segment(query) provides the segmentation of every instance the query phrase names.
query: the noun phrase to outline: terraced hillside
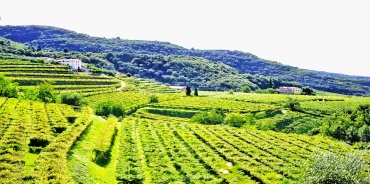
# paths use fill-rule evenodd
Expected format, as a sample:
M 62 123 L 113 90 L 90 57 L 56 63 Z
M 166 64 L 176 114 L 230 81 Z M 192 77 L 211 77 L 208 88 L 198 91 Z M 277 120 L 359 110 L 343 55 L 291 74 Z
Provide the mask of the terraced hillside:
M 177 90 L 176 90 L 167 85 L 162 84 L 154 81 L 146 80 L 147 79 L 129 77 L 121 76 L 120 78 L 123 82 L 124 80 L 125 85 L 124 89 L 127 91 L 144 91 L 154 93 L 177 93 L 181 91 Z
M 72 91 L 77 93 L 81 93 L 87 96 L 92 95 L 104 93 L 115 92 L 117 88 L 121 86 L 119 80 L 106 76 L 95 76 L 85 73 L 73 74 L 66 65 L 43 64 L 39 63 L 34 63 L 27 61 L 23 61 L 15 59 L 0 59 L 0 73 L 11 79 L 15 82 L 18 82 L 20 87 L 23 88 L 32 87 L 40 83 L 44 82 L 48 82 L 52 84 L 56 90 L 65 91 Z

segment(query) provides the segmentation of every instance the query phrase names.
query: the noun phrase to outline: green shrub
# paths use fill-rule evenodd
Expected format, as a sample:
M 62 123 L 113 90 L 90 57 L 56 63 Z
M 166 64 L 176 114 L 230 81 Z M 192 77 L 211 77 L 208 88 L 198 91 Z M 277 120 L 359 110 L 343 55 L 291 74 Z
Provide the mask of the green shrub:
M 114 77 L 116 75 L 116 71 L 114 70 L 102 70 L 102 73 L 107 75 L 110 76 Z
M 82 105 L 83 97 L 82 95 L 75 93 L 69 92 L 65 92 L 67 93 L 62 93 L 60 96 L 61 103 L 71 105 L 78 106 Z
M 331 135 L 335 138 L 339 140 L 341 140 L 345 138 L 346 134 L 345 130 L 342 125 L 336 125 L 332 127 L 331 128 L 331 133 L 332 131 Z
M 295 100 L 289 99 L 289 100 L 284 106 L 285 108 L 289 108 L 291 110 L 296 110 L 300 109 L 300 103 Z
M 233 89 L 232 91 L 231 89 L 228 93 L 231 95 L 235 94 L 234 93 Z
M 123 117 L 125 114 L 125 109 L 121 106 L 118 104 L 111 101 L 104 101 L 98 104 L 97 105 L 95 111 L 96 114 L 102 116 L 106 116 L 113 115 L 117 117 Z
M 214 111 L 209 111 L 211 112 L 204 112 L 194 115 L 192 119 L 191 118 L 191 122 L 196 122 L 202 124 L 219 124 L 223 123 L 224 118 L 223 117 L 223 116 L 219 114 Z
M 99 68 L 94 68 L 92 71 L 92 73 L 99 74 L 103 72 L 103 70 Z
M 125 109 L 121 106 L 118 104 L 114 104 L 111 106 L 111 110 L 110 114 L 115 116 L 118 117 L 123 117 L 125 114 Z
M 346 130 L 346 140 L 347 140 L 352 143 L 354 142 L 358 142 L 360 139 L 358 132 L 358 130 L 353 126 L 352 126 Z
M 359 105 L 356 109 L 352 110 L 353 109 L 344 109 L 324 118 L 321 126 L 320 127 L 320 133 L 324 135 L 331 136 L 335 138 L 340 140 L 344 140 L 347 142 L 352 144 L 359 141 L 370 142 L 370 105 Z
M 53 86 L 49 83 L 43 82 L 45 83 L 42 83 L 37 86 L 38 90 L 38 99 L 39 99 L 43 102 L 49 103 L 53 103 L 56 102 L 57 96 Z
M 225 119 L 225 123 L 231 126 L 235 127 L 239 127 L 243 126 L 246 122 L 245 118 L 240 114 L 235 113 L 231 113 L 227 115 Z
M 361 141 L 366 142 L 370 142 L 370 127 L 366 125 L 363 125 L 358 131 L 359 136 Z
M 38 99 L 38 95 L 39 93 L 38 88 L 27 88 L 23 90 L 23 94 L 21 98 L 24 99 L 28 100 L 37 101 Z
M 158 103 L 159 102 L 158 97 L 157 95 L 153 94 L 152 93 L 149 97 L 149 103 Z
M 362 154 L 356 153 L 351 153 L 345 156 L 329 152 L 316 152 L 309 161 L 301 179 L 301 183 L 308 184 L 356 184 L 369 183 L 369 175 L 363 173 L 367 161 L 362 158 Z
M 258 112 L 253 116 L 257 119 L 262 119 L 267 118 L 266 115 L 266 113 L 264 112 Z
M 0 74 L 0 96 L 2 96 L 12 98 L 17 98 L 18 96 L 18 87 L 17 89 L 18 83 L 13 83 L 12 80 L 11 80 L 7 78 L 2 74 Z
M 242 92 L 246 93 L 250 93 L 252 91 L 250 87 L 248 86 L 243 86 L 241 90 Z
M 258 128 L 260 130 L 274 130 L 276 127 L 276 122 L 270 119 L 263 119 L 256 122 L 257 129 Z
M 245 118 L 247 124 L 251 125 L 255 125 L 256 123 L 256 119 L 254 115 L 250 113 L 248 113 Z

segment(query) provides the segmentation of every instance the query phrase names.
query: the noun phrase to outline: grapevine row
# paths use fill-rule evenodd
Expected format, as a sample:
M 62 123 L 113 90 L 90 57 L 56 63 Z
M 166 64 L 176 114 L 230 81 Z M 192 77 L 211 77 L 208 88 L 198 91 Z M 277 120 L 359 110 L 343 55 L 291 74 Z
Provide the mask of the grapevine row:
M 38 159 L 36 162 L 36 183 L 70 183 L 71 179 L 68 177 L 67 168 L 67 153 L 75 142 L 81 135 L 84 130 L 88 127 L 92 120 L 92 111 L 89 107 L 84 107 L 81 109 L 82 113 L 79 119 L 75 123 L 62 133 L 50 144 L 45 148 L 42 151 L 39 155 Z

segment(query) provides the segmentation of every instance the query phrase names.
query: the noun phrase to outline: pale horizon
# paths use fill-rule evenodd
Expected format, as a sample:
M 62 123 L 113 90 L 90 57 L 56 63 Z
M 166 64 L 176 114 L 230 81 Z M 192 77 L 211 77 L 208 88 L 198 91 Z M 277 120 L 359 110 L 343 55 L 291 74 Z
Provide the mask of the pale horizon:
M 370 10 L 370 1 L 362 0 L 323 0 L 300 1 L 288 0 L 276 1 L 270 0 L 236 1 L 217 1 L 205 0 L 201 1 L 187 0 L 165 0 L 153 1 L 147 0 L 125 1 L 114 0 L 108 1 L 91 1 L 87 2 L 67 0 L 63 1 L 48 0 L 20 1 L 3 0 L 0 4 L 0 25 L 40 25 L 57 27 L 93 36 L 111 38 L 119 37 L 123 39 L 134 40 L 145 40 L 167 42 L 187 48 L 206 50 L 236 50 L 253 54 L 261 58 L 304 69 L 361 76 L 370 76 Z

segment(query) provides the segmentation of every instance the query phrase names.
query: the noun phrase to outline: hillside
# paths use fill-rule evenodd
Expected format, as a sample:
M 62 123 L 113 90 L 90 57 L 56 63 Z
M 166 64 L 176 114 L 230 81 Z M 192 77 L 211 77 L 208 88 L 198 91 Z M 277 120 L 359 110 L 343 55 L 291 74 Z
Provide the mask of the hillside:
M 110 53 L 117 55 L 129 53 L 137 57 L 142 57 L 146 55 L 157 55 L 168 56 L 172 55 L 185 56 L 194 56 L 206 59 L 214 63 L 221 62 L 235 69 L 241 74 L 246 74 L 261 75 L 267 77 L 272 77 L 280 81 L 287 82 L 297 82 L 304 86 L 309 86 L 321 90 L 345 94 L 356 94 L 361 95 L 370 93 L 370 85 L 369 83 L 370 77 L 357 77 L 344 75 L 319 72 L 301 69 L 262 59 L 252 54 L 238 51 L 216 50 L 204 50 L 188 49 L 172 44 L 165 42 L 149 41 L 127 40 L 116 38 L 109 39 L 94 37 L 59 28 L 43 26 L 0 26 L 0 36 L 7 38 L 16 42 L 22 43 L 26 45 L 38 47 L 39 46 L 44 50 L 62 51 L 64 49 L 71 51 L 101 53 L 101 52 Z M 128 62 L 117 57 L 113 60 L 108 60 L 113 63 L 118 71 L 127 72 L 119 67 L 120 63 Z M 152 78 L 148 74 L 140 77 Z M 156 62 L 155 57 L 152 62 Z M 204 85 L 203 81 L 200 85 Z M 149 70 L 151 68 L 144 68 Z
M 64 58 L 79 58 L 84 62 L 93 64 L 98 67 L 103 68 L 103 72 L 112 76 L 116 74 L 115 69 L 123 73 L 129 73 L 137 77 L 153 79 L 160 82 L 175 85 L 187 85 L 196 86 L 204 90 L 224 90 L 233 89 L 237 91 L 243 86 L 247 85 L 254 89 L 266 89 L 270 79 L 266 77 L 247 75 L 249 76 L 240 75 L 237 70 L 220 62 L 215 63 L 203 58 L 191 56 L 170 56 L 156 55 L 120 53 L 82 53 L 73 51 L 69 52 L 46 51 L 38 47 L 28 46 L 0 37 L 0 56 L 6 58 L 17 58 L 20 60 L 30 60 L 37 63 L 37 57 Z M 272 79 L 276 87 L 283 85 L 295 85 L 276 79 Z
M 120 92 L 87 97 L 88 105 L 96 111 L 104 104 L 117 105 L 115 111 L 122 107 L 126 113 L 137 111 L 125 117 L 119 123 L 117 118 L 94 116 L 90 107 L 83 107 L 80 112 L 74 111 L 72 107 L 67 105 L 23 100 L 0 97 L 0 119 L 2 117 L 0 133 L 0 183 L 167 183 L 171 182 L 188 183 L 264 183 L 269 184 L 286 182 L 297 183 L 305 172 L 305 162 L 317 151 L 344 155 L 358 152 L 349 145 L 320 136 L 311 136 L 258 130 L 251 127 L 236 128 L 226 124 L 218 125 L 204 125 L 191 122 L 189 118 L 195 114 L 217 108 L 232 112 L 252 112 L 266 113 L 281 107 L 292 95 L 229 94 L 225 93 L 207 93 L 200 97 L 185 97 L 180 94 L 158 94 L 159 104 L 149 104 L 148 93 Z M 366 99 L 368 104 L 370 98 L 325 97 L 333 102 L 342 102 L 342 107 L 351 104 L 356 107 Z M 322 102 L 315 100 L 319 97 L 293 96 L 302 103 L 313 103 L 320 107 Z M 249 100 L 254 99 L 254 102 L 240 102 L 244 99 Z M 366 168 L 359 171 L 364 172 L 368 171 L 368 163 Z M 292 128 L 303 127 L 301 123 Z M 369 158 L 367 153 L 364 158 Z M 225 99 L 230 97 L 235 99 Z
M 120 81 L 112 77 L 104 76 L 94 76 L 87 73 L 73 74 L 66 65 L 45 64 L 41 63 L 27 61 L 23 61 L 19 59 L 0 59 L 0 74 L 4 75 L 13 81 L 18 83 L 21 89 L 32 88 L 38 84 L 43 82 L 47 82 L 53 84 L 54 88 L 59 91 L 80 93 L 85 96 L 100 94 L 104 93 L 115 92 L 117 88 L 121 86 Z
M 370 98 L 363 97 L 331 96 L 314 96 L 246 93 L 210 92 L 201 91 L 199 96 L 187 96 L 164 85 L 146 80 L 123 76 L 115 78 L 71 73 L 65 65 L 43 64 L 40 60 L 28 61 L 17 59 L 0 59 L 0 73 L 19 83 L 19 88 L 31 88 L 41 81 L 53 81 L 54 87 L 62 91 L 72 91 L 84 94 L 84 107 L 75 106 L 76 110 L 66 104 L 46 103 L 21 99 L 0 97 L 0 183 L 8 184 L 17 183 L 249 183 L 299 183 L 305 176 L 308 166 L 307 161 L 317 159 L 316 153 L 331 154 L 343 158 L 348 155 L 359 155 L 359 149 L 368 145 L 370 134 L 369 118 Z M 356 180 L 361 180 L 370 169 L 368 152 L 355 158 L 362 164 L 358 168 L 358 175 L 354 176 L 351 169 L 343 173 L 353 175 Z M 193 66 L 209 60 L 197 57 L 187 57 L 189 63 L 196 62 Z M 175 62 L 185 56 L 165 56 L 164 62 Z M 197 118 L 206 115 L 213 115 L 206 123 L 198 122 Z M 137 58 L 131 65 L 146 65 Z M 116 92 L 115 87 L 122 84 L 122 92 Z M 228 66 L 225 70 L 238 71 Z M 236 117 L 240 117 L 242 121 L 237 124 Z M 297 105 L 292 107 L 286 104 Z M 348 142 L 338 141 L 333 138 Z M 180 62 L 175 65 L 184 64 Z

